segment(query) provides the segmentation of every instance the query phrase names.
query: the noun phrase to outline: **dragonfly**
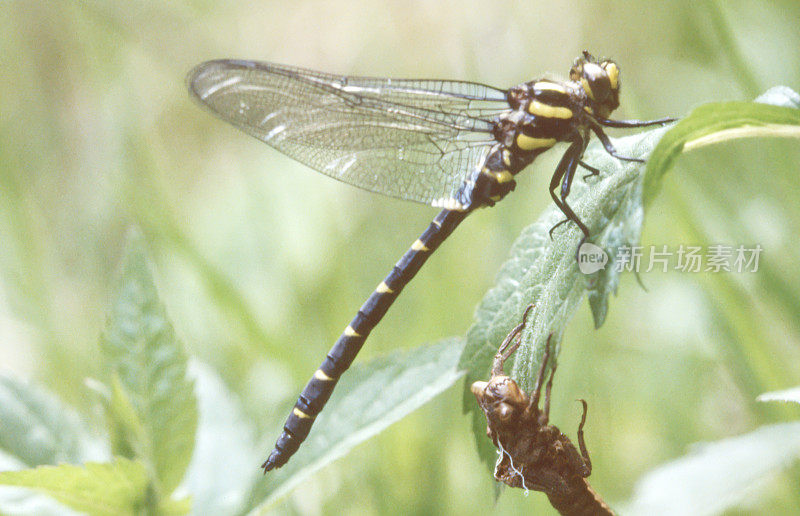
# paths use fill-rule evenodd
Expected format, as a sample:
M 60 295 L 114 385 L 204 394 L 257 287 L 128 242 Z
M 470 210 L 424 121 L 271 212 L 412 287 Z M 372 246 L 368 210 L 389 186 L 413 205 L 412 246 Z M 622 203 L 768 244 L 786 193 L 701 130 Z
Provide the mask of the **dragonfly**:
M 587 403 L 581 399 L 583 410 L 577 433 L 579 451 L 565 434 L 548 422 L 555 363 L 551 368 L 545 391 L 543 408 L 538 408 L 546 369 L 550 356 L 550 342 L 552 334 L 547 339 L 542 360 L 533 391 L 528 395 L 503 370 L 504 363 L 519 347 L 521 334 L 533 305 L 529 305 L 525 312 L 521 323 L 507 335 L 494 358 L 490 380 L 473 382 L 471 389 L 487 420 L 487 435 L 500 452 L 494 474 L 496 480 L 513 487 L 544 492 L 552 505 L 562 515 L 586 515 L 613 516 L 613 512 L 586 480 L 593 468 L 585 442 L 583 429 L 586 421 Z
M 203 62 L 190 72 L 186 82 L 193 97 L 216 116 L 322 174 L 369 191 L 441 208 L 440 212 L 381 281 L 345 329 L 301 393 L 263 467 L 265 472 L 283 466 L 299 448 L 333 391 L 338 380 L 350 366 L 368 336 L 428 258 L 472 211 L 500 202 L 516 185 L 515 177 L 538 156 L 562 141 L 568 144 L 548 188 L 554 203 L 582 232 L 584 241 L 591 233 L 567 202 L 578 165 L 597 176 L 601 171 L 581 159 L 592 134 L 597 136 L 607 152 L 620 160 L 643 161 L 619 155 L 603 128 L 633 128 L 667 124 L 672 118 L 646 121 L 609 119 L 612 112 L 619 106 L 620 68 L 612 59 L 597 59 L 586 51 L 574 61 L 566 81 L 541 78 L 506 89 L 465 81 L 397 79 L 347 76 L 264 62 L 226 59 Z

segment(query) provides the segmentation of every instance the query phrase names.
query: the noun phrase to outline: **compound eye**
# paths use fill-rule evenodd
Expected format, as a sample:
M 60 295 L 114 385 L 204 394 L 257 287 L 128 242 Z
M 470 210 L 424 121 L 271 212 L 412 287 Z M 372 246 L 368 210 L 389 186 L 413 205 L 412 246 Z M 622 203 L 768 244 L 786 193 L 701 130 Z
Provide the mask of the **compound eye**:
M 501 422 L 507 422 L 513 417 L 514 413 L 514 408 L 510 405 L 506 403 L 502 402 L 497 405 L 496 413 Z
M 604 61 L 601 66 L 608 76 L 610 88 L 613 90 L 619 89 L 619 76 L 620 70 L 616 63 L 612 61 Z
M 583 68 L 583 76 L 581 79 L 581 84 L 589 97 L 591 99 L 597 103 L 603 103 L 610 93 L 611 87 L 608 74 L 604 68 L 597 64 L 593 63 L 586 63 Z

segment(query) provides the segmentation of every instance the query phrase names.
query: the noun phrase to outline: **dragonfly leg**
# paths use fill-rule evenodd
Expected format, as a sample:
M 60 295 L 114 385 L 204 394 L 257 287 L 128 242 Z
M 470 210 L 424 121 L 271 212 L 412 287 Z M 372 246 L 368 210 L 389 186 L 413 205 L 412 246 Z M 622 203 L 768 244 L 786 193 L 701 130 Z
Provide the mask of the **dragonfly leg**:
M 530 398 L 528 406 L 531 408 L 538 407 L 544 375 L 550 355 L 550 345 L 552 334 L 550 334 L 546 342 L 541 364 L 537 376 L 535 386 Z M 546 396 L 550 395 L 548 390 Z M 546 422 L 542 424 L 546 424 Z
M 520 344 L 520 339 L 518 339 L 511 345 L 510 349 L 506 349 L 513 340 L 519 335 L 526 325 L 528 316 L 530 312 L 534 307 L 534 304 L 530 304 L 526 309 L 522 318 L 522 322 L 513 329 L 511 331 L 504 340 L 495 356 L 491 373 L 493 377 L 503 375 L 503 365 L 510 355 L 514 353 Z
M 552 227 L 550 228 L 549 233 L 551 240 L 552 238 L 552 234 L 557 228 L 566 223 L 570 221 L 570 219 L 566 218 L 557 223 Z
M 584 399 L 580 399 L 577 401 L 581 402 L 583 408 L 581 420 L 577 432 L 579 448 L 587 470 L 585 476 L 589 476 L 592 469 L 591 461 L 588 450 L 585 443 L 584 434 L 584 425 L 585 425 L 588 407 L 587 403 Z
M 599 169 L 588 164 L 582 160 L 578 160 L 578 164 L 589 171 L 591 173 L 584 175 L 582 179 L 585 181 L 590 177 L 600 176 L 600 171 Z
M 549 378 L 545 388 L 545 394 L 543 412 L 545 416 L 545 421 L 549 421 L 549 416 L 551 396 L 553 381 L 554 374 L 557 367 L 557 362 L 554 362 L 551 367 Z M 549 349 L 550 338 L 552 337 L 552 333 L 548 338 L 547 349 Z
M 574 221 L 587 239 L 589 235 L 589 231 L 585 224 L 582 222 L 567 203 L 567 198 L 570 192 L 574 174 L 581 156 L 585 147 L 585 141 L 578 135 L 572 145 L 568 148 L 551 180 L 549 190 L 554 201 L 567 218 L 567 221 Z M 551 238 L 553 230 L 566 221 L 562 221 L 549 230 Z M 556 190 L 560 184 L 561 188 L 560 196 L 556 194 Z
M 588 229 L 577 216 L 566 202 L 566 198 L 569 193 L 574 175 L 575 170 L 585 147 L 584 141 L 579 135 L 569 147 L 562 158 L 551 180 L 549 191 L 554 202 L 564 214 L 568 218 L 564 221 L 560 222 L 551 228 L 549 232 L 551 239 L 553 231 L 559 226 L 565 222 L 570 220 L 576 223 L 587 238 L 589 234 Z M 555 192 L 560 185 L 561 187 L 561 194 L 560 196 Z
M 635 120 L 615 120 L 595 118 L 595 121 L 601 125 L 606 127 L 619 128 L 638 128 L 656 125 L 665 125 L 665 124 L 677 121 L 677 118 L 665 118 L 645 121 Z
M 592 124 L 591 129 L 595 133 L 607 152 L 612 156 L 620 160 L 634 162 L 645 163 L 645 160 L 638 158 L 627 157 L 619 154 L 611 142 L 609 137 L 606 135 L 601 126 Z

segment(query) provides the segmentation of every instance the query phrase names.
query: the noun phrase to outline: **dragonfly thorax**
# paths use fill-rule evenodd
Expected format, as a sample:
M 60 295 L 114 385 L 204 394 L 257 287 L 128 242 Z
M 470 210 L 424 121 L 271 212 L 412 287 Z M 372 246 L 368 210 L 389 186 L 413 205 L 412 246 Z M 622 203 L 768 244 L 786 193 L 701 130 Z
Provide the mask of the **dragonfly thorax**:
M 498 115 L 494 122 L 492 134 L 497 144 L 488 155 L 480 171 L 484 177 L 478 177 L 455 196 L 461 206 L 468 210 L 483 205 L 491 205 L 502 198 L 514 188 L 514 177 L 540 154 L 553 147 L 556 143 L 581 141 L 578 149 L 581 154 L 588 140 L 591 128 L 599 127 L 598 119 L 606 119 L 619 105 L 619 68 L 614 61 L 606 59 L 598 60 L 585 51 L 573 64 L 568 81 L 558 81 L 544 78 L 524 83 L 509 89 L 505 95 L 510 109 Z

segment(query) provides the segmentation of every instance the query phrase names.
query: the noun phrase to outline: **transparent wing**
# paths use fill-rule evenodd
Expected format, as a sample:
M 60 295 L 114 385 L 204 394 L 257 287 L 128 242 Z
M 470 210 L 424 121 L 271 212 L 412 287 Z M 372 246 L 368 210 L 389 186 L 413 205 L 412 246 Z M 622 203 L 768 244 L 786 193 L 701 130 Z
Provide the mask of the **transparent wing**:
M 201 64 L 188 75 L 188 86 L 195 97 L 219 117 L 295 159 L 325 174 L 358 187 L 395 197 L 426 203 L 451 197 L 463 182 L 484 160 L 494 140 L 491 133 L 495 117 L 509 108 L 504 91 L 476 83 L 429 80 L 401 80 L 340 76 L 268 63 L 219 59 Z

